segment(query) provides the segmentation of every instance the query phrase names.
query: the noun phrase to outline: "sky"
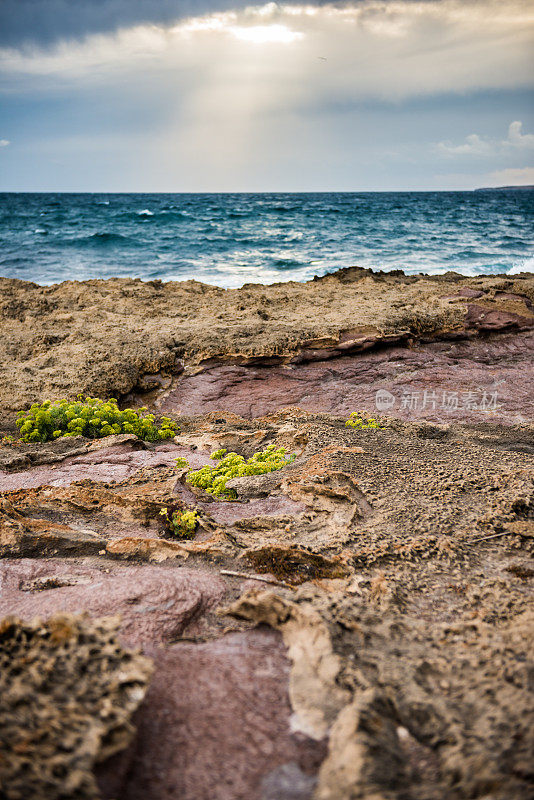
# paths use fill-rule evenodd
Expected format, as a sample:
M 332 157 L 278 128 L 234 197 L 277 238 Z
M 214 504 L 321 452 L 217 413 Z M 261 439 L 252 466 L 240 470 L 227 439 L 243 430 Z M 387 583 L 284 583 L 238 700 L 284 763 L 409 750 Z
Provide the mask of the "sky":
M 343 3 L 271 3 L 255 5 L 229 0 L 0 0 L 0 191 L 167 192 L 445 190 L 534 183 L 534 2 L 523 0 L 365 0 Z

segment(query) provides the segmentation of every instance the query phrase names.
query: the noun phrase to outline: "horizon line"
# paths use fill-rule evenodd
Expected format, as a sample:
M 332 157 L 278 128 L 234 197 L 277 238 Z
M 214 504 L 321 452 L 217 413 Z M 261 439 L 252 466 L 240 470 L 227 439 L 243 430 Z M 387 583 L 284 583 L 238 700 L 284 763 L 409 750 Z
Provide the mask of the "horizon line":
M 231 190 L 214 191 L 203 190 L 187 191 L 183 190 L 173 191 L 168 190 L 162 191 L 120 190 L 24 190 L 0 189 L 0 194 L 66 194 L 73 195 L 77 194 L 100 195 L 129 195 L 133 194 L 148 195 L 220 195 L 245 194 L 249 195 L 290 194 L 298 195 L 315 194 L 396 194 L 403 193 L 407 194 L 436 193 L 472 193 L 480 191 L 525 190 L 534 190 L 534 184 L 518 184 L 516 185 L 482 186 L 471 189 L 398 189 L 350 190 Z

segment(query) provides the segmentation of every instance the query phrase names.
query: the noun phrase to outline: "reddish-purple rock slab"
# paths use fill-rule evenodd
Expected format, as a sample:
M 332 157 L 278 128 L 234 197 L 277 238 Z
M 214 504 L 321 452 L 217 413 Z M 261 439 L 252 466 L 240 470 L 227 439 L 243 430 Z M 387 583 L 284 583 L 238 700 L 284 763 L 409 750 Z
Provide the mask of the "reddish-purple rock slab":
M 251 500 L 245 503 L 225 502 L 217 502 L 210 505 L 206 505 L 206 509 L 217 523 L 231 525 L 235 522 L 260 516 L 274 517 L 295 516 L 306 511 L 307 507 L 302 503 L 296 502 L 284 496 L 278 496 Z
M 46 464 L 16 473 L 0 472 L 0 491 L 6 491 L 38 487 L 44 485 L 63 487 L 84 479 L 108 483 L 119 482 L 128 478 L 140 469 L 161 466 L 173 466 L 177 457 L 186 457 L 192 468 L 199 468 L 209 461 L 209 453 L 204 453 L 179 446 L 174 443 L 166 442 L 152 449 L 132 450 L 128 444 L 105 448 L 77 456 L 67 458 L 55 465 Z
M 484 292 L 480 290 L 476 290 L 472 288 L 468 287 L 463 287 L 456 292 L 449 295 L 443 297 L 443 299 L 452 300 L 463 298 L 479 298 L 483 296 Z
M 145 700 L 137 716 L 137 739 L 125 756 L 129 761 L 126 780 L 119 788 L 109 768 L 100 768 L 100 782 L 105 799 L 119 797 L 123 800 L 271 800 L 308 800 L 312 795 L 317 769 L 325 754 L 324 745 L 290 732 L 291 709 L 288 696 L 289 666 L 280 634 L 268 629 L 257 629 L 231 634 L 203 644 L 178 643 L 155 653 L 155 672 Z
M 254 518 L 259 516 L 276 517 L 295 516 L 306 511 L 307 507 L 302 503 L 294 501 L 288 497 L 281 495 L 255 499 L 244 502 L 220 501 L 206 502 L 199 500 L 193 492 L 185 485 L 177 483 L 175 490 L 176 494 L 188 506 L 192 505 L 210 515 L 215 522 L 222 525 L 231 525 L 238 521 Z
M 183 568 L 169 569 L 155 566 L 113 565 L 105 568 L 87 564 L 76 564 L 62 560 L 21 559 L 0 561 L 0 617 L 15 615 L 27 620 L 37 616 L 46 618 L 58 612 L 79 613 L 86 611 L 92 616 L 100 616 L 122 614 L 120 637 L 126 646 L 145 647 L 164 643 L 181 635 L 188 624 L 221 600 L 227 588 L 222 578 L 207 572 Z M 39 588 L 55 584 L 60 584 L 53 588 Z
M 101 766 L 100 777 L 104 797 L 125 800 L 205 800 L 307 800 L 311 798 L 317 770 L 324 755 L 324 745 L 290 733 L 291 710 L 288 698 L 288 663 L 280 634 L 267 629 L 233 634 L 202 644 L 179 643 L 161 649 L 161 645 L 183 634 L 187 626 L 220 601 L 226 590 L 223 580 L 209 573 L 182 568 L 126 565 L 97 566 L 87 562 L 23 559 L 0 562 L 0 617 L 14 614 L 23 618 L 48 617 L 57 612 L 87 612 L 92 616 L 122 614 L 120 638 L 127 647 L 141 647 L 155 659 L 155 670 L 147 697 L 137 716 L 138 735 L 131 747 L 111 764 Z
M 454 421 L 515 423 L 534 420 L 534 332 L 528 331 L 485 338 L 431 343 L 412 348 L 395 347 L 319 362 L 305 364 L 267 367 L 216 366 L 196 375 L 178 379 L 172 391 L 161 400 L 158 410 L 164 413 L 196 414 L 212 411 L 230 411 L 248 418 L 258 417 L 295 404 L 311 412 L 325 412 L 343 415 L 361 409 L 376 413 L 375 395 L 378 390 L 386 390 L 394 396 L 395 404 L 384 412 L 408 420 L 427 419 L 438 422 Z M 498 410 L 491 410 L 495 393 Z M 486 410 L 481 410 L 485 395 Z M 423 409 L 425 390 L 427 401 Z M 455 395 L 459 404 L 455 408 Z

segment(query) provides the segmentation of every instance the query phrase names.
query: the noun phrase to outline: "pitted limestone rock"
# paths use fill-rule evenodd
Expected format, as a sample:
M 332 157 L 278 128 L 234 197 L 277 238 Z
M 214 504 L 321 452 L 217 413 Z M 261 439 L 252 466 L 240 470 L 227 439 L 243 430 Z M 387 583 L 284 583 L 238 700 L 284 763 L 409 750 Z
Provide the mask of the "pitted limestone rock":
M 92 770 L 96 763 L 113 755 L 127 746 L 133 734 L 132 715 L 143 699 L 152 669 L 150 659 L 122 649 L 117 640 L 118 618 L 91 619 L 78 616 L 57 615 L 44 622 L 37 619 L 30 623 L 11 617 L 0 622 L 0 795 L 7 800 L 24 800 L 28 798 L 95 800 L 100 797 Z

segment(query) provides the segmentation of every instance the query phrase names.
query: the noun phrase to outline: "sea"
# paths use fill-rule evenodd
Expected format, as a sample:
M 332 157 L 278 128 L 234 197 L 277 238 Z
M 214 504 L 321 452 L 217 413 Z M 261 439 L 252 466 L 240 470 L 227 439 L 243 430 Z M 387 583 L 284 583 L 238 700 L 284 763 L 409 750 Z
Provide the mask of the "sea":
M 534 271 L 534 189 L 504 189 L 462 192 L 140 194 L 0 193 L 0 276 L 28 280 L 45 285 L 63 281 L 120 276 L 162 281 L 194 279 L 229 289 L 248 283 L 268 284 L 293 280 L 302 281 L 352 265 L 386 271 L 401 269 L 408 274 L 442 274 L 449 271 L 470 275 Z

